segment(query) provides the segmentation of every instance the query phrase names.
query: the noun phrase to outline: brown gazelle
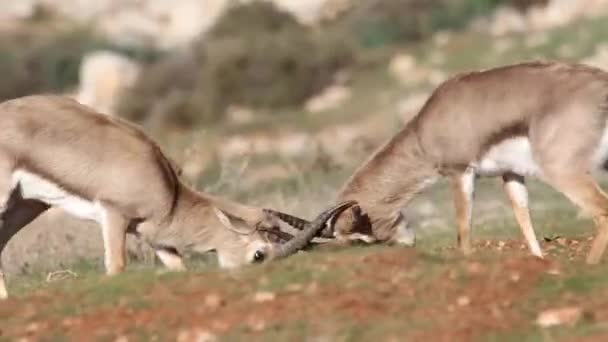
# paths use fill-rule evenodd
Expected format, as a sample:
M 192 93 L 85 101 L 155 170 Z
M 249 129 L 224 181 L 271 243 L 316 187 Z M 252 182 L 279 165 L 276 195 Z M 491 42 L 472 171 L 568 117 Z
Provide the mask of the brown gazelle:
M 359 204 L 337 217 L 332 224 L 333 234 L 342 239 L 363 239 L 369 241 L 391 241 L 413 244 L 415 235 L 405 222 L 401 209 L 419 192 L 443 175 L 451 180 L 457 216 L 459 246 L 466 254 L 471 251 L 470 227 L 474 181 L 479 176 L 502 177 L 505 191 L 512 205 L 516 219 L 532 254 L 543 257 L 531 223 L 524 177 L 534 176 L 551 185 L 592 216 L 597 227 L 597 233 L 587 257 L 587 263 L 598 263 L 608 243 L 608 198 L 593 178 L 593 173 L 608 167 L 608 73 L 587 65 L 549 62 L 531 62 L 458 75 L 446 81 L 435 90 L 417 115 L 398 133 L 368 159 L 345 184 L 338 196 L 338 200 L 356 200 Z
M 161 151 L 159 147 L 138 128 L 122 120 L 97 113 L 73 100 L 56 96 L 30 96 L 3 102 L 0 107 L 0 253 L 12 236 L 51 206 L 56 206 L 75 216 L 96 221 L 101 224 L 105 253 L 105 266 L 108 274 L 120 273 L 126 265 L 125 241 L 127 233 L 132 233 L 142 238 L 153 247 L 160 260 L 170 269 L 184 269 L 179 250 L 190 249 L 199 252 L 216 250 L 221 267 L 231 267 L 290 255 L 308 244 L 318 230 L 324 227 L 326 221 L 354 203 L 344 203 L 322 213 L 315 221 L 306 224 L 306 229 L 295 237 L 280 230 L 279 220 L 274 211 L 243 205 L 193 190 L 180 180 L 172 163 Z M 5 281 L 0 268 L 0 297 L 7 297 Z M 282 218 L 298 219 L 281 213 Z

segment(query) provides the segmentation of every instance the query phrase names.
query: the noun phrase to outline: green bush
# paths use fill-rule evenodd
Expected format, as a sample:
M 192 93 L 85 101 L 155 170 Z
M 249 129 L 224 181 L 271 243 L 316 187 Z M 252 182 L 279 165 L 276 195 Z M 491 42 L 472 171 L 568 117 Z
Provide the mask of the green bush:
M 193 100 L 201 67 L 199 59 L 189 54 L 178 53 L 159 60 L 147 66 L 144 70 L 133 88 L 124 96 L 120 100 L 118 112 L 127 119 L 138 122 L 154 121 L 160 124 L 172 123 L 179 126 L 192 124 L 200 119 L 211 119 L 200 117 L 207 112 L 197 110 Z
M 333 24 L 344 31 L 354 33 L 360 45 L 364 47 L 377 47 L 402 42 L 410 42 L 425 38 L 437 30 L 461 28 L 476 16 L 487 14 L 499 4 L 509 2 L 514 2 L 518 0 L 367 0 L 356 2 L 352 9 Z
M 503 2 L 520 7 L 547 0 L 366 0 L 353 2 L 353 7 L 339 18 L 314 29 L 302 26 L 290 14 L 282 12 L 268 2 L 259 1 L 233 6 L 204 37 L 193 43 L 188 53 L 178 52 L 148 66 L 130 93 L 123 100 L 118 111 L 129 119 L 163 125 L 168 124 L 184 126 L 221 120 L 229 105 L 237 105 L 266 109 L 279 114 L 282 108 L 297 106 L 329 84 L 337 71 L 352 66 L 357 60 L 363 64 L 369 54 L 363 48 L 407 43 L 425 38 L 439 29 L 456 29 L 462 27 L 476 16 L 486 14 Z
M 341 37 L 325 32 L 317 32 L 301 25 L 289 14 L 280 11 L 271 4 L 263 1 L 232 7 L 208 34 L 192 45 L 192 53 L 188 67 L 184 67 L 183 56 L 173 57 L 150 66 L 140 79 L 130 95 L 126 96 L 120 112 L 128 117 L 141 120 L 152 116 L 159 116 L 178 124 L 189 124 L 214 121 L 220 119 L 229 105 L 235 104 L 258 108 L 283 108 L 298 105 L 331 82 L 335 73 L 352 62 L 353 54 L 349 43 Z
M 19 37 L 7 36 L 0 37 L 0 72 L 3 76 L 0 85 L 0 101 L 26 95 L 45 92 L 57 92 L 66 90 L 76 85 L 78 81 L 78 71 L 81 60 L 86 53 L 99 49 L 109 49 L 122 52 L 141 59 L 152 59 L 155 54 L 117 47 L 98 37 L 86 29 L 77 29 L 48 33 L 38 36 Z

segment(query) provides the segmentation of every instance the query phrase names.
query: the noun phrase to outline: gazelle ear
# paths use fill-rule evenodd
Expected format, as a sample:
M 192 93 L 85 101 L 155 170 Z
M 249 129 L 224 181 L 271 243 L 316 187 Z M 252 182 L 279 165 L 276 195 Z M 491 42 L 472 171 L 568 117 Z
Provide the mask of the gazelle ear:
M 232 225 L 229 218 L 227 216 L 224 212 L 219 209 L 215 207 L 213 207 L 213 210 L 215 214 L 219 220 L 223 225 L 227 227 L 231 227 Z
M 252 234 L 256 229 L 248 227 L 245 221 L 239 218 L 229 214 L 216 207 L 213 207 L 213 211 L 220 222 L 224 227 L 230 229 L 230 230 L 242 235 L 247 235 Z

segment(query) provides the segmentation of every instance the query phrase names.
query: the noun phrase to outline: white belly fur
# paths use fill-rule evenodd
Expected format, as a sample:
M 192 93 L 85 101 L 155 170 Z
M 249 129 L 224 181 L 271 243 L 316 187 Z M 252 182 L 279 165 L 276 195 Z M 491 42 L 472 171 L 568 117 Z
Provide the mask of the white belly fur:
M 517 138 L 507 139 L 492 147 L 488 151 L 476 164 L 472 166 L 477 174 L 484 176 L 495 176 L 503 174 L 507 172 L 512 172 L 524 176 L 540 176 L 541 172 L 540 168 L 534 159 L 530 143 L 528 137 L 515 137 Z
M 59 207 L 70 214 L 80 218 L 91 220 L 101 223 L 104 212 L 103 207 L 97 202 L 87 200 L 66 191 L 56 184 L 47 180 L 40 176 L 23 170 L 16 170 L 12 176 L 12 180 L 15 187 L 19 184 L 21 188 L 22 197 L 26 199 L 36 199 L 49 205 Z
M 505 140 L 491 147 L 485 155 L 476 163 L 470 165 L 475 171 L 475 173 L 481 176 L 496 176 L 504 174 L 506 172 L 512 172 L 524 176 L 532 176 L 542 178 L 542 172 L 533 155 L 530 140 L 526 137 L 518 137 Z M 608 126 L 604 131 L 595 151 L 590 160 L 591 172 L 601 171 L 608 158 Z

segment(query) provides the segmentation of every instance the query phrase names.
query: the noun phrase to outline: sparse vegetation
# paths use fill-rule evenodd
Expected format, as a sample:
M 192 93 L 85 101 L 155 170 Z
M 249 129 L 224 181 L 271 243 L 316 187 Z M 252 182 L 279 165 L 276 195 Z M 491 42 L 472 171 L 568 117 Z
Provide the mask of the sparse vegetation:
M 431 1 L 411 0 L 374 0 L 355 3 L 352 9 L 337 20 L 312 29 L 299 24 L 290 14 L 281 11 L 268 2 L 255 2 L 234 6 L 224 15 L 210 32 L 192 45 L 189 53 L 181 51 L 147 67 L 134 89 L 123 98 L 119 113 L 134 121 L 180 127 L 215 123 L 225 118 L 226 110 L 231 105 L 243 106 L 278 115 L 291 112 L 305 101 L 335 81 L 336 73 L 342 70 L 354 70 L 372 61 L 376 66 L 386 62 L 387 55 L 366 51 L 373 47 L 397 48 L 419 42 L 441 29 L 459 29 L 476 16 L 486 14 L 505 0 L 435 0 Z
M 419 237 L 416 250 L 382 246 L 335 249 L 322 248 L 278 263 L 248 267 L 236 273 L 219 272 L 208 260 L 189 258 L 190 273 L 164 274 L 151 260 L 130 264 L 128 273 L 112 279 L 100 275 L 101 253 L 80 262 L 57 264 L 61 254 L 44 249 L 50 245 L 64 248 L 66 240 L 33 242 L 44 247 L 34 259 L 28 250 L 19 252 L 39 265 L 13 269 L 8 282 L 18 297 L 0 305 L 0 339 L 14 340 L 20 337 L 59 339 L 110 339 L 170 340 L 200 331 L 216 334 L 222 340 L 380 340 L 521 341 L 604 340 L 608 337 L 606 292 L 608 288 L 607 259 L 595 268 L 583 264 L 593 224 L 560 195 L 537 182 L 530 182 L 532 214 L 537 234 L 550 258 L 544 263 L 529 257 L 499 184 L 487 179 L 477 188 L 473 234 L 478 251 L 468 260 L 455 251 L 454 215 L 449 190 L 443 183 L 417 199 L 408 210 Z M 234 22 L 222 21 L 215 31 L 214 56 L 205 53 L 205 44 L 199 42 L 194 53 L 168 56 L 146 70 L 132 98 L 125 98 L 128 118 L 141 122 L 159 120 L 184 127 L 193 123 L 206 123 L 190 131 L 201 140 L 160 134 L 169 153 L 181 161 L 187 161 L 182 152 L 191 144 L 201 145 L 202 153 L 212 153 L 231 134 L 269 130 L 320 131 L 328 126 L 353 122 L 363 118 L 381 122 L 378 142 L 399 128 L 394 105 L 414 91 L 431 89 L 428 83 L 414 86 L 398 84 L 386 73 L 388 57 L 398 50 L 415 56 L 419 64 L 438 68 L 449 74 L 541 57 L 578 60 L 594 53 L 596 46 L 606 41 L 606 17 L 587 20 L 546 32 L 535 42 L 533 35 L 515 34 L 497 38 L 474 32 L 453 33 L 443 46 L 425 38 L 433 29 L 462 23 L 459 18 L 425 16 L 426 24 L 400 31 L 356 19 L 356 8 L 336 31 L 361 24 L 351 68 L 353 98 L 341 107 L 313 116 L 292 105 L 303 97 L 275 100 L 272 93 L 259 102 L 243 103 L 261 107 L 254 122 L 246 125 L 211 124 L 222 120 L 223 110 L 214 109 L 265 95 L 238 74 L 223 86 L 236 94 L 205 94 L 207 83 L 249 51 L 230 44 L 227 34 L 243 34 L 238 43 L 262 33 L 269 44 L 290 43 L 276 38 L 301 29 L 291 18 L 277 12 L 249 24 L 251 32 L 244 32 Z M 192 183 L 232 199 L 274 207 L 309 218 L 330 201 L 345 179 L 366 155 L 353 154 L 345 166 L 325 170 L 306 159 L 264 155 L 236 161 L 235 166 L 249 165 L 222 180 L 221 158 L 214 158 Z M 554 328 L 539 328 L 534 321 L 542 310 L 576 305 L 586 313 L 577 323 Z M 0 96 L 28 91 L 30 79 L 0 60 L 0 68 L 7 81 L 0 86 Z M 254 182 L 249 187 L 241 186 L 258 168 L 275 162 L 293 169 L 284 179 Z M 295 41 L 267 63 L 278 63 L 309 44 L 322 44 L 328 38 L 308 30 L 309 38 Z M 76 271 L 78 278 L 47 283 L 46 272 L 60 268 Z M 468 13 L 483 13 L 499 1 L 467 1 Z M 392 25 L 408 25 L 409 12 L 396 8 L 383 12 L 386 16 L 400 10 Z M 273 292 L 274 300 L 255 302 L 257 292 Z M 72 82 L 70 76 L 57 76 L 51 88 Z M 204 69 L 208 58 L 215 58 L 216 73 Z M 19 59 L 3 52 L 0 56 L 16 64 Z M 300 82 L 311 82 L 312 75 L 304 75 Z M 68 224 L 80 233 L 80 222 Z M 309 60 L 297 60 L 306 68 L 310 67 Z M 261 59 L 267 51 L 252 51 Z M 375 63 L 364 63 L 370 54 Z M 563 56 L 564 45 L 572 52 Z
M 538 340 L 539 336 L 550 336 L 555 340 L 584 337 L 599 340 L 608 334 L 604 321 L 607 316 L 605 295 L 608 273 L 605 267 L 582 267 L 582 254 L 572 254 L 574 242 L 589 247 L 584 238 L 543 243 L 551 256 L 551 261 L 541 261 L 525 255 L 521 242 L 509 241 L 501 245 L 493 240 L 478 242 L 476 256 L 466 259 L 455 250 L 417 250 L 394 247 L 358 247 L 323 250 L 304 256 L 296 256 L 282 262 L 244 268 L 234 276 L 213 270 L 160 275 L 150 270 L 141 270 L 110 279 L 98 274 L 82 273 L 84 278 L 43 285 L 45 290 L 0 305 L 0 326 L 4 339 L 27 337 L 33 339 L 51 336 L 64 339 L 114 339 L 124 336 L 145 339 L 173 339 L 188 334 L 207 333 L 227 340 L 298 340 L 317 337 L 354 340 L 387 339 L 472 341 L 477 340 Z M 541 311 L 573 305 L 580 308 L 585 314 L 571 324 L 555 328 L 540 328 L 534 322 Z
M 430 37 L 435 31 L 447 29 L 452 30 L 462 28 L 473 18 L 488 13 L 498 5 L 509 1 L 499 0 L 469 0 L 465 1 L 443 0 L 372 0 L 359 3 L 333 25 L 341 26 L 343 30 L 355 35 L 359 43 L 365 47 L 376 47 L 395 44 L 403 44 L 418 41 Z

